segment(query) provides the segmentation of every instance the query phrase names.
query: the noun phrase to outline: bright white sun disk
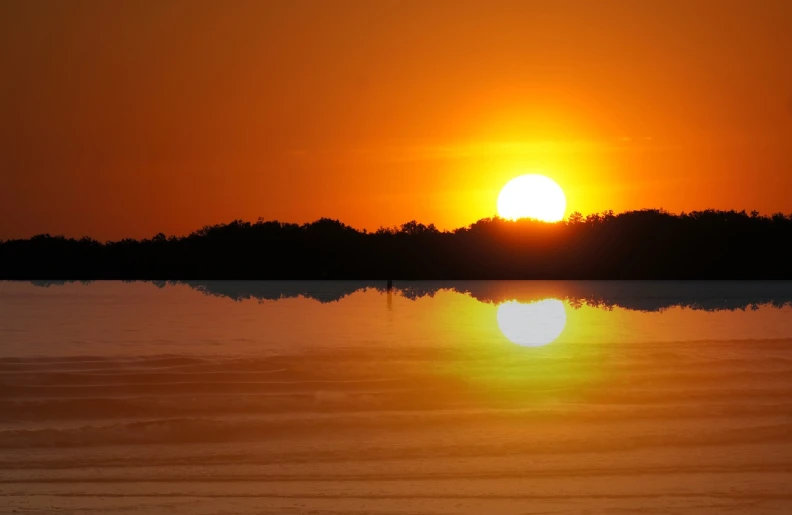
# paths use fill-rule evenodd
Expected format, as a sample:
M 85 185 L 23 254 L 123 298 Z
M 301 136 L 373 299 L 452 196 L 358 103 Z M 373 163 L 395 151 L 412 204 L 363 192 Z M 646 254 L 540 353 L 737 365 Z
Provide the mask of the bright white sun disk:
M 498 196 L 497 205 L 498 214 L 503 218 L 514 220 L 522 218 L 532 218 L 547 222 L 555 222 L 563 220 L 566 209 L 566 198 L 562 189 L 556 182 L 546 176 L 535 174 L 529 174 L 514 178 L 505 185 Z

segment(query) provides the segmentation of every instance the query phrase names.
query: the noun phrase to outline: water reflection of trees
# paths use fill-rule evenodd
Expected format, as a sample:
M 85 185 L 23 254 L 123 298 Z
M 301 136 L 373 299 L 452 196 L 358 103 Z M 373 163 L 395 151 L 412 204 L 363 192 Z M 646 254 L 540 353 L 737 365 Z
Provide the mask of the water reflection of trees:
M 564 300 L 575 310 L 585 306 L 608 310 L 616 308 L 649 312 L 657 312 L 674 307 L 707 311 L 734 310 L 755 310 L 762 306 L 777 308 L 792 307 L 792 282 L 701 282 L 605 281 L 568 281 L 564 282 L 544 281 L 415 281 L 403 282 L 395 281 L 393 292 L 404 298 L 414 300 L 433 296 L 444 291 L 467 295 L 481 302 L 496 304 L 511 301 L 526 303 L 549 298 Z M 386 294 L 386 281 L 141 281 L 162 288 L 170 286 L 186 286 L 205 295 L 237 301 L 251 300 L 272 301 L 293 298 L 306 298 L 325 303 L 338 301 L 354 293 L 371 290 Z M 32 281 L 36 285 L 45 287 L 65 284 L 72 281 Z M 79 281 L 87 285 L 91 281 Z

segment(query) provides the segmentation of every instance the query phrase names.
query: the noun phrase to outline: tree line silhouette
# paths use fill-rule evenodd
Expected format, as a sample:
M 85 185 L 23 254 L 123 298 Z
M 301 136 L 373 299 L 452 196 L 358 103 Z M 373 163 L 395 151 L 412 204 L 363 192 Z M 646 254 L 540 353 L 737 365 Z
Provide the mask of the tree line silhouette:
M 792 279 L 792 215 L 759 216 L 758 212 L 705 210 L 675 215 L 662 210 L 639 210 L 615 214 L 611 211 L 585 216 L 575 212 L 564 222 L 546 223 L 529 219 L 510 221 L 496 217 L 483 219 L 463 228 L 445 231 L 413 221 L 396 228 L 381 228 L 375 232 L 360 231 L 327 217 L 304 225 L 260 220 L 253 222 L 240 221 L 204 227 L 184 237 L 160 235 L 144 240 L 125 239 L 103 243 L 90 238 L 74 239 L 43 234 L 24 240 L 0 241 L 0 279 L 10 279 L 372 279 Z

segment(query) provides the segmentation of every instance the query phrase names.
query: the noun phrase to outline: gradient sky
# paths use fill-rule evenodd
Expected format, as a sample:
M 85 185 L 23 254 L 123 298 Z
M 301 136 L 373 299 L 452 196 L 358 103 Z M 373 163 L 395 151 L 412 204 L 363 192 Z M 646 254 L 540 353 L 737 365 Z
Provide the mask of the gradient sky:
M 494 214 L 499 187 L 519 173 L 541 172 L 555 179 L 568 194 L 568 213 L 660 207 L 676 212 L 708 208 L 792 212 L 792 2 L 784 0 L 600 0 L 558 1 L 372 0 L 350 1 L 0 0 L 0 238 L 26 237 L 45 232 L 103 239 L 186 233 L 207 224 L 262 217 L 300 223 L 331 216 L 358 228 L 374 229 L 413 220 L 453 229 Z

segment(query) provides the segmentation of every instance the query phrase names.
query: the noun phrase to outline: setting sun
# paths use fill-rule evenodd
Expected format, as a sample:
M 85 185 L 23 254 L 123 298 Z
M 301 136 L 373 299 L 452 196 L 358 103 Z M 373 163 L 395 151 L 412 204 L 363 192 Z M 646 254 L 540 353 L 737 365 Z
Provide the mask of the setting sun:
M 564 218 L 566 207 L 566 197 L 560 186 L 554 181 L 546 176 L 535 174 L 518 176 L 508 182 L 502 189 L 498 197 L 497 204 L 498 215 L 504 218 L 514 220 L 522 218 L 533 218 L 547 222 L 557 222 Z

